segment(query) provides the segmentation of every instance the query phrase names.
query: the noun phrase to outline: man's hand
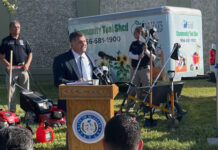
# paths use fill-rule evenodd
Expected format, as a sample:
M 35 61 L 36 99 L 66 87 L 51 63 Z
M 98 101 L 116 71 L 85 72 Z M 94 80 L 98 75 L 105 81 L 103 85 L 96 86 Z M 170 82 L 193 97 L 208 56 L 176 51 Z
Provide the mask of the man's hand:
M 77 81 L 85 81 L 84 78 L 81 78 Z
M 25 64 L 24 66 L 24 70 L 27 71 L 29 70 L 29 66 L 31 66 L 29 64 Z
M 148 46 L 146 45 L 144 45 L 143 48 L 144 51 L 147 51 L 148 50 Z
M 143 53 L 139 55 L 139 59 L 142 59 L 144 57 L 144 53 Z

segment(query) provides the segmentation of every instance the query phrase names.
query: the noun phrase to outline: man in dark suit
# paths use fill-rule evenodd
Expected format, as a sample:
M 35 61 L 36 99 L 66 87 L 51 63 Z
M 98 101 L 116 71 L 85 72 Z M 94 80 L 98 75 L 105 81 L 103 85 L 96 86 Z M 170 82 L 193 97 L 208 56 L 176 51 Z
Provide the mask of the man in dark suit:
M 76 81 L 83 81 L 92 80 L 92 78 L 94 78 L 93 74 L 93 70 L 95 66 L 94 62 L 91 56 L 89 56 L 86 52 L 87 47 L 86 38 L 84 34 L 80 32 L 76 31 L 76 32 L 71 33 L 69 37 L 71 48 L 69 51 L 62 54 L 54 58 L 53 67 L 54 83 L 57 88 L 60 84 L 64 84 Z M 66 100 L 58 100 L 58 108 L 63 109 L 66 113 Z M 66 138 L 67 140 L 66 149 L 68 149 L 68 138 L 66 133 Z
M 83 81 L 92 80 L 93 77 L 94 79 L 93 72 L 93 68 L 95 67 L 94 62 L 91 56 L 89 56 L 86 52 L 87 47 L 86 38 L 84 34 L 80 32 L 76 31 L 76 32 L 71 33 L 69 37 L 71 48 L 69 51 L 59 55 L 60 56 L 55 57 L 53 65 L 54 84 L 58 87 L 60 84 L 64 84 L 76 81 Z M 59 109 L 60 108 L 66 111 L 66 102 L 62 100 L 58 102 Z

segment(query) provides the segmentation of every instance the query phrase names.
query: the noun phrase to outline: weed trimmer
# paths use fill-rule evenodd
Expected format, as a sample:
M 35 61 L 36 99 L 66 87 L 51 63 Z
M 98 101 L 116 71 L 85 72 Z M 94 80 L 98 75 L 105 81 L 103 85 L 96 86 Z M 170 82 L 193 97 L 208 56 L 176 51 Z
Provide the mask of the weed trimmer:
M 141 57 L 138 62 L 135 70 L 132 76 L 130 83 L 128 85 L 128 89 L 125 95 L 124 94 L 124 98 L 120 108 L 119 111 L 115 112 L 115 116 L 117 114 L 122 114 L 123 112 L 122 113 L 122 108 L 123 108 L 127 99 L 131 89 L 135 86 L 133 83 L 137 72 L 142 59 Z M 144 42 L 145 44 L 146 45 L 147 45 L 149 41 L 152 37 L 154 32 L 156 32 L 156 30 L 157 29 L 153 28 L 149 30 L 149 34 L 145 37 L 147 38 L 145 38 L 141 36 L 140 35 L 140 40 Z M 144 53 L 144 50 L 141 52 Z
M 142 102 L 139 106 L 136 112 L 135 117 L 135 119 L 138 115 L 141 109 L 145 104 L 144 103 L 149 100 L 147 99 L 150 97 L 148 97 L 152 91 L 152 90 L 156 83 L 162 72 L 166 66 L 168 62 L 170 59 L 171 58 L 175 60 L 178 60 L 178 51 L 181 46 L 180 44 L 176 43 L 175 43 L 172 51 L 171 52 L 169 57 L 162 68 L 161 69 L 159 73 L 153 83 L 150 87 L 146 95 L 142 101 Z M 154 122 L 150 122 L 150 125 L 154 124 L 152 123 Z M 153 121 L 151 117 L 150 120 L 151 121 Z M 151 104 L 150 100 L 149 103 L 150 104 Z M 152 112 L 153 111 L 149 112 L 152 113 Z

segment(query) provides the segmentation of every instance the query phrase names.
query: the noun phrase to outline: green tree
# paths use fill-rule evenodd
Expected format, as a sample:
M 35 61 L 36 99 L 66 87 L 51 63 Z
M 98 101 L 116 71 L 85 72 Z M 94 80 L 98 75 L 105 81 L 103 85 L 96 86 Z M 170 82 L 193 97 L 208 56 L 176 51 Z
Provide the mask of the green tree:
M 19 8 L 15 5 L 17 2 L 17 0 L 10 0 L 12 1 L 8 0 L 2 0 L 3 5 L 6 7 L 9 13 L 13 13 Z

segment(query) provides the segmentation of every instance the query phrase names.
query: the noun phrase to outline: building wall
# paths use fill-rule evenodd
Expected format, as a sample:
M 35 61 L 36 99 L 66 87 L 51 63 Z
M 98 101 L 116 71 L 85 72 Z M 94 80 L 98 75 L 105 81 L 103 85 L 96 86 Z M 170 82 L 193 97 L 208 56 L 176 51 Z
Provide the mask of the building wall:
M 101 0 L 100 5 L 100 13 L 103 14 L 119 12 L 129 11 L 134 10 L 138 10 L 142 9 L 153 8 L 162 6 L 166 4 L 166 0 L 133 0 Z
M 2 39 L 9 34 L 9 29 L 8 31 L 9 27 L 9 23 L 10 17 L 8 12 L 6 8 L 3 4 L 3 3 L 0 2 L 0 21 L 1 19 L 0 28 L 0 40 Z M 0 62 L 0 73 L 1 75 L 3 71 L 4 73 L 4 67 L 3 63 Z
M 103 0 L 95 0 L 96 6 L 97 11 L 91 13 L 87 9 L 85 10 L 77 9 L 82 7 L 81 3 L 85 4 L 85 0 L 82 1 L 78 0 L 36 0 L 32 1 L 28 0 L 18 0 L 18 6 L 19 8 L 17 12 L 11 16 L 11 19 L 16 19 L 20 21 L 22 33 L 26 39 L 30 42 L 33 52 L 32 72 L 42 74 L 52 74 L 52 68 L 53 58 L 59 54 L 64 52 L 69 49 L 68 35 L 68 19 L 82 15 L 82 16 L 99 13 L 103 14 L 119 12 L 152 8 L 163 6 L 169 4 L 170 0 Z M 216 14 L 216 0 L 188 0 L 192 2 L 184 3 L 186 5 L 190 4 L 192 8 L 200 9 L 202 11 L 203 19 L 204 60 L 205 72 L 209 71 L 209 66 L 208 62 L 209 56 L 208 51 L 210 47 L 211 43 L 215 42 L 216 34 L 215 36 L 216 26 L 215 18 Z M 179 7 L 183 5 L 180 0 L 172 4 L 176 5 L 178 3 Z M 87 5 L 91 2 L 87 0 Z
M 202 13 L 202 21 L 203 41 L 204 59 L 204 64 L 205 72 L 206 74 L 209 70 L 209 49 L 211 48 L 211 44 L 214 43 L 216 43 L 216 0 L 192 0 L 191 3 L 192 8 L 200 9 Z
M 33 52 L 32 71 L 35 73 L 43 74 L 51 73 L 53 58 L 59 54 L 69 50 L 68 29 L 68 19 L 72 17 L 76 17 L 77 12 L 76 11 L 76 5 L 75 0 L 36 0 L 32 1 L 28 0 L 18 0 L 18 11 L 12 15 L 12 19 L 16 19 L 20 21 L 21 25 L 21 32 L 24 37 L 28 40 L 31 46 Z

